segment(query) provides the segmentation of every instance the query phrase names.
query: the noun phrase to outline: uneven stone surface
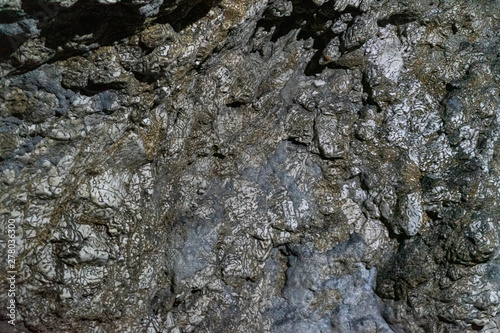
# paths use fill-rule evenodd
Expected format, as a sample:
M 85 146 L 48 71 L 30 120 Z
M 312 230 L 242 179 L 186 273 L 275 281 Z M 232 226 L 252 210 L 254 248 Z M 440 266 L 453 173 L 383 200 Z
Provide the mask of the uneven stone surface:
M 5 306 L 0 313 L 2 331 L 46 332 L 500 332 L 500 2 L 496 0 L 88 0 L 37 1 L 5 0 L 0 1 L 0 195 L 2 262 L 0 303 L 7 304 L 6 281 L 7 220 L 14 219 L 17 227 L 17 328 L 8 326 Z

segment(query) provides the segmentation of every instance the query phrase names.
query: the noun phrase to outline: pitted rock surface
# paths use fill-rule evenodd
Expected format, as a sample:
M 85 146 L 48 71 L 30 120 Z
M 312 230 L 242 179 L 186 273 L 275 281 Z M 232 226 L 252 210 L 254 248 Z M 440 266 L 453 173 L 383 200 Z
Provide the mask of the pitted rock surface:
M 59 0 L 44 1 L 0 0 L 0 139 L 2 279 L 1 304 L 7 304 L 6 281 L 7 220 L 14 219 L 17 229 L 17 325 L 10 328 L 5 306 L 0 313 L 1 329 L 26 332 L 293 332 L 500 332 L 500 2 L 496 0 L 209 0 Z

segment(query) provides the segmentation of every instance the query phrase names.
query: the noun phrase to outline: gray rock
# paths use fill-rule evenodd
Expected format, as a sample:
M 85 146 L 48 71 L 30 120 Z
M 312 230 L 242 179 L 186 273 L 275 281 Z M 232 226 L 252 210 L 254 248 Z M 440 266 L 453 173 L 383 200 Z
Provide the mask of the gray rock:
M 5 306 L 0 312 L 0 331 L 75 332 L 500 332 L 500 128 L 499 1 L 313 0 L 226 0 L 216 1 L 110 0 L 94 1 L 56 0 L 40 2 L 0 0 L 0 237 L 3 281 L 7 281 L 9 227 L 16 230 L 16 321 L 11 327 Z M 7 292 L 0 292 L 0 303 L 11 302 Z

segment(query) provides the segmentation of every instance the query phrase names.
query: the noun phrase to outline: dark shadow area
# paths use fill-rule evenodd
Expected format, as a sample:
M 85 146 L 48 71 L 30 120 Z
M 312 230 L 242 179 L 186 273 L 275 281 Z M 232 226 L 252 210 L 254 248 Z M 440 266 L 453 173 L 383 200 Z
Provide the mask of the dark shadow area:
M 291 143 L 291 144 L 303 147 L 308 147 L 309 145 L 307 143 L 299 141 L 298 140 L 296 137 L 290 137 L 290 136 L 284 140 Z
M 34 19 L 38 21 L 39 27 L 43 26 L 45 22 L 46 23 L 56 16 L 57 14 L 63 7 L 60 6 L 59 3 L 51 3 L 44 1 L 22 1 L 21 6 L 25 16 Z
M 386 27 L 388 24 L 397 25 L 395 26 L 401 25 L 415 21 L 418 19 L 418 15 L 410 13 L 406 14 L 402 13 L 400 14 L 395 14 L 383 19 L 382 19 L 378 21 L 378 25 L 382 27 Z
M 33 19 L 38 21 L 37 27 L 41 28 L 56 16 L 61 7 L 56 3 L 48 3 L 40 1 L 22 1 L 22 11 L 0 11 L 0 24 L 5 24 L 14 23 L 23 19 Z M 0 59 L 5 60 L 21 46 L 28 38 L 22 34 L 10 36 L 2 35 L 0 33 Z
M 85 44 L 91 44 L 97 42 L 102 46 L 111 45 L 115 42 L 127 37 L 134 33 L 144 24 L 145 18 L 138 12 L 137 8 L 120 3 L 109 5 L 104 5 L 94 1 L 80 0 L 71 7 L 60 10 L 54 19 L 46 26 L 42 28 L 41 36 L 46 38 L 46 46 L 52 49 L 63 48 L 62 55 L 65 51 L 71 53 L 71 49 L 64 47 L 67 43 L 76 39 L 85 37 Z
M 296 37 L 300 40 L 308 39 L 310 37 L 316 38 L 317 36 L 315 26 L 319 20 L 327 22 L 328 18 L 318 13 L 327 6 L 331 5 L 328 3 L 318 8 L 311 0 L 305 1 L 293 0 L 293 11 L 290 16 L 280 17 L 274 17 L 269 13 L 265 13 L 262 19 L 257 22 L 257 28 L 261 27 L 268 32 L 275 28 L 275 30 L 270 41 L 275 42 L 280 38 L 285 36 L 291 32 L 291 31 L 300 29 L 299 35 Z
M 177 33 L 196 22 L 207 15 L 211 8 L 215 6 L 221 2 L 221 0 L 208 0 L 210 1 L 197 0 L 193 1 L 186 1 L 172 11 L 168 11 L 169 2 L 164 3 L 160 9 L 160 13 L 165 12 L 165 14 L 159 16 L 155 22 L 162 24 L 169 23 Z
M 101 46 L 110 46 L 136 33 L 145 26 L 146 19 L 139 11 L 139 5 L 132 5 L 129 1 L 106 5 L 100 3 L 96 0 L 79 0 L 72 6 L 68 8 L 61 7 L 55 4 L 49 4 L 44 1 L 23 1 L 24 17 L 37 20 L 37 27 L 41 30 L 40 38 L 44 38 L 46 47 L 58 51 L 47 63 L 50 63 L 83 53 L 86 46 L 97 44 Z M 181 30 L 205 16 L 220 0 L 212 0 L 208 1 L 186 1 L 169 12 L 168 5 L 172 6 L 172 1 L 167 1 L 162 7 L 165 14 L 158 16 L 156 23 L 170 23 L 177 32 Z M 23 36 L 0 36 L 0 59 L 6 60 L 28 39 Z M 42 64 L 38 64 L 34 66 L 23 66 L 10 75 L 18 75 L 34 69 Z M 10 17 L 14 14 L 0 14 L 0 20 L 7 21 L 16 21 L 16 17 Z M 79 46 L 71 45 L 73 41 Z
M 126 87 L 126 84 L 122 83 L 113 83 L 109 84 L 90 84 L 88 85 L 84 88 L 78 91 L 84 95 L 89 96 L 93 96 L 104 91 L 111 90 L 118 90 L 122 89 Z
M 382 110 L 379 104 L 375 99 L 375 94 L 374 94 L 372 86 L 370 84 L 367 73 L 363 71 L 362 79 L 361 84 L 362 82 L 363 92 L 367 95 L 366 100 L 363 100 L 363 105 L 372 105 L 376 106 L 377 110 L 377 112 L 381 112 Z
M 132 71 L 132 73 L 137 80 L 141 82 L 149 84 L 153 84 L 158 78 L 157 76 L 153 75 L 148 75 L 134 71 Z
M 5 60 L 21 46 L 28 38 L 25 37 L 21 35 L 11 36 L 0 35 L 0 60 Z
M 274 31 L 270 41 L 275 43 L 282 37 L 287 35 L 294 30 L 300 30 L 297 36 L 297 40 L 306 40 L 312 38 L 314 41 L 312 48 L 316 51 L 306 66 L 304 72 L 305 76 L 314 76 L 320 73 L 326 68 L 343 68 L 343 67 L 332 63 L 323 65 L 320 62 L 324 51 L 330 41 L 337 36 L 341 38 L 341 34 L 337 34 L 328 28 L 324 28 L 328 21 L 335 21 L 339 19 L 341 14 L 334 9 L 334 6 L 330 1 L 319 7 L 311 1 L 292 0 L 293 6 L 293 11 L 291 15 L 286 17 L 274 17 L 269 13 L 265 13 L 263 18 L 257 22 L 257 28 L 264 28 L 265 31 Z M 349 13 L 354 17 L 361 15 L 360 9 L 348 7 L 342 14 Z
M 94 0 L 80 0 L 69 8 L 64 8 L 54 4 L 48 4 L 43 1 L 23 1 L 22 7 L 26 18 L 37 20 L 37 26 L 40 30 L 40 38 L 44 38 L 46 47 L 57 50 L 56 55 L 49 61 L 52 62 L 81 53 L 80 50 L 67 46 L 68 42 L 85 38 L 83 45 L 89 45 L 93 43 L 97 43 L 102 46 L 110 45 L 132 34 L 143 25 L 145 18 L 138 12 L 137 8 L 127 5 L 120 4 L 108 5 L 101 4 Z M 0 58 L 7 59 L 28 39 L 23 36 L 0 36 Z M 38 67 L 36 66 L 18 68 L 16 75 Z
M 0 24 L 6 24 L 13 23 L 19 20 L 22 16 L 22 15 L 19 11 L 11 10 L 2 10 L 4 11 L 0 11 Z
M 307 76 L 313 76 L 322 72 L 328 65 L 320 65 L 320 61 L 322 57 L 324 49 L 325 49 L 328 43 L 333 37 L 327 35 L 323 35 L 315 39 L 314 43 L 313 48 L 317 50 L 308 63 L 305 68 L 304 73 Z
M 235 101 L 233 102 L 227 103 L 226 106 L 232 108 L 238 108 L 243 106 L 247 104 L 246 103 L 241 101 Z

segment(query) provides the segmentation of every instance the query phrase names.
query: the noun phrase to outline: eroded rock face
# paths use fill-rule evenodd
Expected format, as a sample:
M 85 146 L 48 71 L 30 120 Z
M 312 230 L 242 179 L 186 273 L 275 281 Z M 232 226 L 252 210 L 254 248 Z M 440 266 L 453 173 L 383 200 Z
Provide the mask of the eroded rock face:
M 0 112 L 2 255 L 6 256 L 7 221 L 14 218 L 17 228 L 17 330 L 39 332 L 500 332 L 500 142 L 500 5 L 499 1 L 307 0 L 198 0 L 30 1 L 0 1 Z M 7 303 L 7 293 L 1 292 L 1 303 Z M 1 320 L 8 320 L 3 306 Z

